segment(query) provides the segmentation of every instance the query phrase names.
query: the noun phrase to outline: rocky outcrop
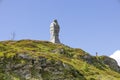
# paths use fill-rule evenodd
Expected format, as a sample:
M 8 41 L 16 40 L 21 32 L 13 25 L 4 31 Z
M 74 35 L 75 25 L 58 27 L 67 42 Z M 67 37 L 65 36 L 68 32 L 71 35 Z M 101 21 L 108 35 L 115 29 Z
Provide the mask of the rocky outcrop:
M 0 78 L 4 80 L 3 78 L 5 77 L 5 78 L 10 80 L 14 80 L 13 77 L 14 77 L 18 78 L 17 77 L 21 80 L 75 80 L 81 78 L 83 80 L 85 80 L 84 76 L 72 67 L 72 66 L 57 60 L 57 61 L 53 59 L 49 59 L 41 56 L 38 57 L 40 58 L 35 58 L 27 54 L 19 54 L 21 53 L 17 54 L 14 58 L 8 58 L 10 59 L 2 58 L 4 59 L 0 62 L 7 62 L 3 65 L 0 65 L 0 68 L 2 68 L 5 75 L 2 75 L 4 76 Z
M 106 68 L 107 66 L 113 70 L 118 72 L 120 72 L 120 68 L 118 64 L 117 61 L 112 58 L 109 57 L 107 56 L 92 56 L 88 54 L 81 56 L 81 59 L 85 60 L 88 63 L 95 66 L 96 67 L 100 69 L 104 70 L 104 68 Z M 106 65 L 108 65 L 106 66 Z
M 94 57 L 88 54 L 86 54 L 80 57 L 88 63 L 91 64 L 94 62 L 93 58 Z
M 112 59 L 108 57 L 104 56 L 93 56 L 89 54 L 81 49 L 76 49 L 60 44 L 54 44 L 50 42 L 46 41 L 26 40 L 22 40 L 18 41 L 6 41 L 0 42 L 0 80 L 118 80 L 120 79 L 119 68 L 116 62 Z
M 112 58 L 106 56 L 102 56 L 103 58 L 103 63 L 107 65 L 112 69 L 118 72 L 120 72 L 120 68 L 116 60 Z

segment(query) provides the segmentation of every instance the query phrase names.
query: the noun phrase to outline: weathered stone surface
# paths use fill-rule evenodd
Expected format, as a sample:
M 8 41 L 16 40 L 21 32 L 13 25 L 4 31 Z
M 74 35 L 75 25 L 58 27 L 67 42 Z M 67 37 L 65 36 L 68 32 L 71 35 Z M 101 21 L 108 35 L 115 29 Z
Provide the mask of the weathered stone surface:
M 87 62 L 87 63 L 92 64 L 94 61 L 92 56 L 88 54 L 85 55 L 81 57 L 81 58 Z
M 57 20 L 55 20 L 51 23 L 50 27 L 50 31 L 51 37 L 50 42 L 55 43 L 60 43 L 59 36 L 59 34 L 60 28 L 58 23 Z
M 109 57 L 105 56 L 104 57 L 103 62 L 106 64 L 112 69 L 116 71 L 120 72 L 120 67 L 118 65 L 117 61 Z
M 75 80 L 81 76 L 82 76 L 81 74 L 76 71 L 76 68 L 74 71 L 74 68 L 70 65 L 62 62 L 62 61 L 51 59 L 46 58 L 42 56 L 38 56 L 40 57 L 36 59 L 33 57 L 29 58 L 31 57 L 27 55 L 27 53 L 25 54 L 18 54 L 16 58 L 15 56 L 15 60 L 14 62 L 10 60 L 6 61 L 7 62 L 4 66 L 6 67 L 4 69 L 3 67 L 3 72 L 7 74 L 12 76 L 12 74 L 13 74 L 18 77 L 21 79 L 19 80 Z M 7 79 L 10 80 L 15 80 L 13 79 L 9 78 L 11 79 Z M 84 78 L 81 80 L 85 80 Z
M 62 49 L 56 49 L 52 50 L 52 54 L 53 53 L 65 54 L 65 50 L 61 48 Z

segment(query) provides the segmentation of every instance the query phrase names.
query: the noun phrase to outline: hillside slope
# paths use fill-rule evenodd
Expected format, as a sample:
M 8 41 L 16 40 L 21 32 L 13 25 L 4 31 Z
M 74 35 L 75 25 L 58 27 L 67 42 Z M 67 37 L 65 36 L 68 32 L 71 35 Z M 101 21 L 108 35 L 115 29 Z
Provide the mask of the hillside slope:
M 92 56 L 84 51 L 80 49 L 71 48 L 67 46 L 60 44 L 54 44 L 47 41 L 27 40 L 21 40 L 19 41 L 1 41 L 0 44 L 0 80 L 120 80 L 120 68 L 117 64 L 115 60 L 110 58 L 106 56 Z

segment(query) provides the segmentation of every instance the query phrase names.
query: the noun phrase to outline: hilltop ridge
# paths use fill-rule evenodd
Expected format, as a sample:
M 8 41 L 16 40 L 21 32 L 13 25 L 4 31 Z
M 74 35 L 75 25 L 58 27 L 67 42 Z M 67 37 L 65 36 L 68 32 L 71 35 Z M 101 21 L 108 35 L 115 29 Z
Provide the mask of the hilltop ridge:
M 0 79 L 5 80 L 109 80 L 119 80 L 120 78 L 120 68 L 115 60 L 106 56 L 92 56 L 88 53 L 81 49 L 76 48 L 72 48 L 68 46 L 61 44 L 54 44 L 50 42 L 46 41 L 32 40 L 21 40 L 17 41 L 1 41 L 0 44 Z

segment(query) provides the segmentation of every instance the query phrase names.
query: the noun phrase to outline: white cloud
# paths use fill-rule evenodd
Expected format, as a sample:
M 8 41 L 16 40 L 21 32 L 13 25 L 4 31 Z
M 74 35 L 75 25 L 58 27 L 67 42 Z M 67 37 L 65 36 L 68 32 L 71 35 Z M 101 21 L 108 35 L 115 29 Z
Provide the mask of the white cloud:
M 116 60 L 117 61 L 119 66 L 120 66 L 120 50 L 118 50 L 114 52 L 110 57 Z

